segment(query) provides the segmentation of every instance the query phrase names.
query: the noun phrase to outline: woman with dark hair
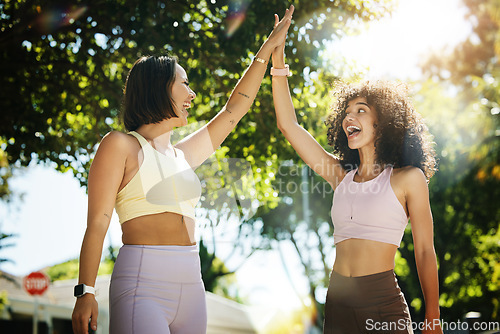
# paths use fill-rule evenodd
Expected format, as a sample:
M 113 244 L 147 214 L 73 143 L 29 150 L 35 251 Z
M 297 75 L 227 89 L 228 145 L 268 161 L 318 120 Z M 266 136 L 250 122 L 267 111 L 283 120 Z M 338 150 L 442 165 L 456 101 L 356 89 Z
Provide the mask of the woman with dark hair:
M 128 133 L 112 132 L 103 137 L 91 166 L 88 182 L 88 220 L 80 257 L 79 283 L 75 288 L 76 303 L 73 313 L 73 331 L 78 334 L 87 333 L 89 328 L 96 331 L 98 310 L 94 287 L 102 251 L 103 243 L 114 207 L 121 223 L 123 244 L 116 261 L 110 285 L 110 334 L 140 333 L 172 333 L 197 334 L 206 332 L 207 314 L 198 251 L 194 237 L 195 221 L 194 208 L 200 197 L 201 186 L 193 170 L 205 161 L 223 141 L 249 109 L 258 91 L 272 51 L 285 41 L 294 9 L 292 5 L 278 23 L 277 14 L 274 28 L 237 84 L 225 106 L 209 123 L 173 146 L 170 140 L 173 128 L 187 125 L 188 111 L 196 95 L 190 87 L 186 72 L 173 56 L 143 57 L 136 61 L 128 75 L 124 92 L 124 123 Z
M 334 229 L 334 243 L 336 247 L 336 255 L 326 299 L 325 310 L 324 333 L 413 333 L 409 310 L 394 273 L 395 257 L 409 219 L 411 224 L 415 257 L 421 285 L 425 300 L 425 321 L 424 333 L 443 333 L 439 324 L 439 312 L 438 272 L 433 240 L 433 222 L 430 208 L 427 182 L 434 173 L 436 163 L 431 141 L 421 117 L 412 106 L 405 86 L 387 82 L 365 82 L 357 85 L 339 84 L 335 94 L 337 100 L 327 121 L 329 144 L 333 146 L 333 154 L 326 151 L 297 121 L 286 78 L 289 74 L 289 67 L 284 64 L 284 43 L 273 52 L 272 86 L 278 127 L 305 163 L 328 182 L 334 190 L 333 204 L 331 212 Z

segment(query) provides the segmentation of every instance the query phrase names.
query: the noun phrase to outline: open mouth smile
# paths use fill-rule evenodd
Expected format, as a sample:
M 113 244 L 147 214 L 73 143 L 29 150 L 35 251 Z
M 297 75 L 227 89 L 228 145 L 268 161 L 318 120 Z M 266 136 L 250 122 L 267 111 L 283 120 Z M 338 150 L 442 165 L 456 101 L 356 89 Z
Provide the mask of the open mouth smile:
M 358 127 L 353 125 L 349 125 L 351 126 L 348 126 L 346 130 L 347 130 L 348 138 L 348 139 L 356 137 L 361 131 L 362 130 Z

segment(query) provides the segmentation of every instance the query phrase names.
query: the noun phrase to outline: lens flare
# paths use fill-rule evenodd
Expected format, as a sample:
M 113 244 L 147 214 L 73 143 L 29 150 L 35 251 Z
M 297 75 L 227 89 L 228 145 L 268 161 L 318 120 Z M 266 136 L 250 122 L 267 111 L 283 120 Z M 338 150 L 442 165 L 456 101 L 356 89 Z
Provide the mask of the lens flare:
M 226 37 L 231 38 L 241 25 L 244 21 L 246 17 L 246 12 L 248 7 L 250 3 L 250 0 L 240 0 L 238 1 L 234 1 L 230 2 L 229 6 L 228 15 L 226 19 Z
M 229 38 L 233 35 L 244 21 L 246 17 L 247 16 L 243 13 L 234 13 L 227 18 L 227 26 L 226 37 Z
M 44 10 L 38 6 L 37 10 L 39 14 L 35 20 L 33 26 L 42 33 L 51 33 L 64 26 L 70 25 L 74 23 L 78 18 L 84 14 L 87 9 L 87 6 L 67 8 L 68 9 L 59 9 L 59 8 Z

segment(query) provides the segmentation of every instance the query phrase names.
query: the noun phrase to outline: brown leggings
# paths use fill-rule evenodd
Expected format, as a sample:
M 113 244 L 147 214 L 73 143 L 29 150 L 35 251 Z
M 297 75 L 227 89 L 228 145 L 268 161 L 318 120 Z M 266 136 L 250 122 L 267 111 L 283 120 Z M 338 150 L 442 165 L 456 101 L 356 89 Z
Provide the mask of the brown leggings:
M 324 334 L 355 334 L 359 333 L 402 334 L 413 334 L 409 310 L 402 292 L 398 285 L 394 270 L 358 277 L 345 277 L 332 270 L 325 306 Z

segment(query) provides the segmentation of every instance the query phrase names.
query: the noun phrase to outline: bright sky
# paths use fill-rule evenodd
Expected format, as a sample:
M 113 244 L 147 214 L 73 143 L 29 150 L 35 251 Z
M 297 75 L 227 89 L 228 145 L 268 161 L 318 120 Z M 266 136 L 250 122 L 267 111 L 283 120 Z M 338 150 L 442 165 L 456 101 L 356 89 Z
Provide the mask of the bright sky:
M 438 50 L 442 47 L 451 48 L 470 34 L 471 28 L 464 18 L 466 11 L 461 0 L 399 0 L 399 8 L 390 17 L 371 23 L 368 31 L 358 36 L 344 39 L 340 42 L 332 45 L 330 50 L 345 57 L 349 60 L 355 60 L 363 67 L 368 66 L 370 68 L 366 76 L 370 78 L 393 79 L 417 79 L 422 75 L 417 65 L 424 60 L 429 51 Z
M 16 275 L 25 275 L 33 271 L 74 258 L 78 256 L 86 223 L 86 211 L 87 205 L 85 192 L 70 174 L 60 174 L 48 168 L 35 166 L 13 178 L 11 184 L 15 193 L 25 193 L 22 202 L 16 202 L 8 207 L 0 204 L 0 231 L 18 235 L 10 240 L 16 245 L 0 251 L 0 258 L 12 259 L 14 263 L 2 263 L 0 269 Z M 372 24 L 369 31 L 357 37 L 349 38 L 332 47 L 347 58 L 355 60 L 361 65 L 371 67 L 366 76 L 387 78 L 414 79 L 419 78 L 418 62 L 430 49 L 446 45 L 452 46 L 464 38 L 470 31 L 469 25 L 464 22 L 464 12 L 460 0 L 401 0 L 401 7 L 392 17 Z M 264 304 L 283 308 L 298 307 L 301 303 L 287 276 L 277 253 L 273 252 L 268 254 L 256 254 L 238 271 L 237 278 L 241 296 L 248 296 L 250 304 Z M 292 248 L 285 245 L 284 250 L 288 268 L 294 281 L 295 288 L 304 297 L 307 293 L 308 287 L 305 279 L 301 276 L 303 271 Z M 111 243 L 115 246 L 121 245 L 120 226 L 114 214 L 105 247 Z

